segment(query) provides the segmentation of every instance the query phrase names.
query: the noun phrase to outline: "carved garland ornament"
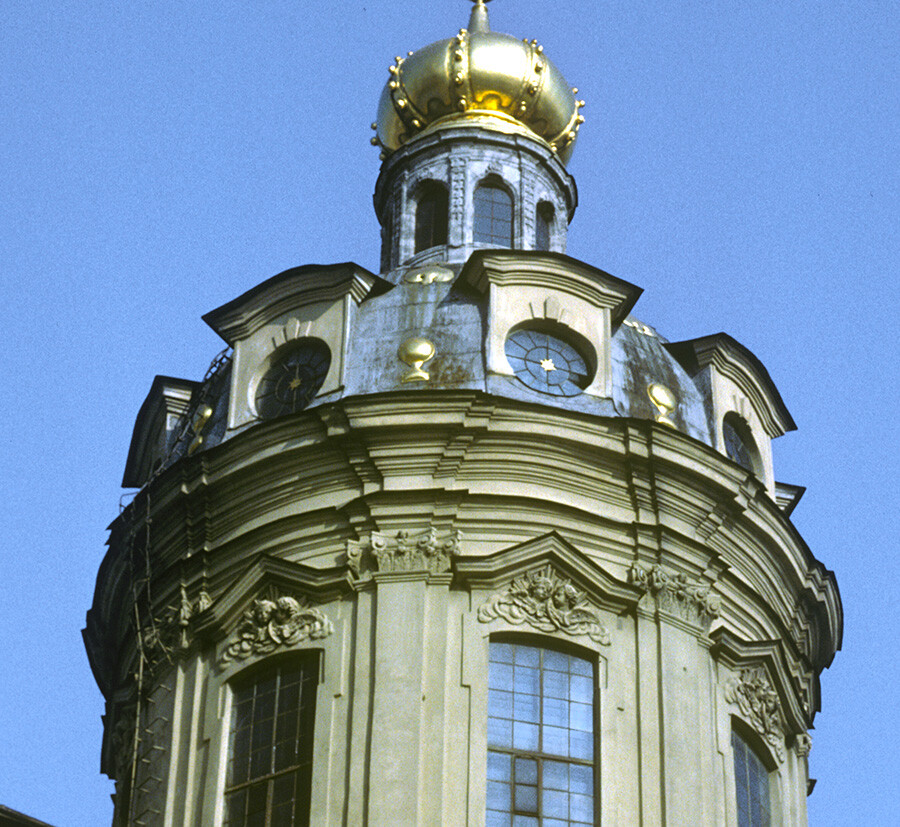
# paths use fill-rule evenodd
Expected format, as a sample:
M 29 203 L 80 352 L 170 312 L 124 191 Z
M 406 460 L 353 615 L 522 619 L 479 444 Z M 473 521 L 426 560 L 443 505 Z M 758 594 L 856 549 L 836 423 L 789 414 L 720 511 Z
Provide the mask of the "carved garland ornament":
M 280 648 L 292 646 L 309 639 L 322 639 L 333 633 L 333 624 L 319 609 L 311 606 L 305 599 L 273 594 L 269 598 L 257 598 L 244 613 L 225 651 L 219 660 L 223 663 L 237 659 L 244 659 L 251 656 L 268 654 Z
M 730 679 L 725 685 L 725 698 L 730 703 L 736 704 L 746 719 L 765 739 L 770 745 L 780 761 L 784 760 L 785 754 L 784 734 L 782 728 L 777 696 L 762 667 L 742 669 L 738 676 Z
M 532 571 L 513 580 L 505 592 L 494 595 L 478 609 L 477 619 L 484 623 L 501 618 L 514 625 L 527 624 L 540 631 L 550 633 L 559 631 L 574 636 L 586 635 L 601 645 L 610 645 L 610 636 L 584 594 L 567 579 L 561 577 L 548 565 L 541 569 Z
M 361 541 L 348 541 L 347 550 L 348 567 L 358 578 L 370 573 L 371 568 L 381 572 L 420 571 L 439 573 L 449 571 L 452 557 L 458 553 L 460 536 L 459 531 L 452 531 L 439 538 L 435 528 L 431 527 L 425 531 L 414 535 L 408 530 L 400 530 L 393 536 L 379 532 L 372 532 Z
M 645 592 L 656 598 L 661 608 L 677 612 L 686 618 L 695 618 L 701 622 L 708 623 L 721 613 L 721 599 L 710 591 L 710 587 L 693 582 L 683 573 L 669 573 L 657 564 L 647 570 L 635 562 L 629 570 L 629 581 Z

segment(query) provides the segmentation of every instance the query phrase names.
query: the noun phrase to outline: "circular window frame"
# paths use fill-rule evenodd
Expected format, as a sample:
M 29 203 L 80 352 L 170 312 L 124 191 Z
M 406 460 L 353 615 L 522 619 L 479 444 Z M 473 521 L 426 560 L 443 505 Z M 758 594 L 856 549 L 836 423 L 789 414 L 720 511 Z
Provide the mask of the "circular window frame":
M 255 372 L 254 379 L 249 388 L 249 400 L 251 410 L 258 421 L 268 421 L 295 414 L 307 409 L 318 396 L 331 369 L 333 359 L 331 349 L 325 341 L 317 337 L 303 337 L 296 339 L 292 339 L 274 350 L 264 359 Z M 295 351 L 300 351 L 306 348 L 317 348 L 326 359 L 323 367 L 316 371 L 308 398 L 300 407 L 274 413 L 267 412 L 261 404 L 259 397 L 261 388 L 271 370 L 280 362 L 288 358 Z
M 527 321 L 514 326 L 508 330 L 504 339 L 504 354 L 512 374 L 524 386 L 537 393 L 559 399 L 570 399 L 582 395 L 594 382 L 596 375 L 598 362 L 596 350 L 586 338 L 569 327 L 546 321 Z M 523 374 L 531 378 L 533 374 L 521 368 L 517 369 L 509 352 L 509 342 L 516 336 L 523 333 L 531 333 L 551 339 L 574 352 L 584 365 L 585 373 L 582 381 L 567 380 L 573 385 L 578 388 L 577 392 L 557 393 L 547 389 L 551 383 L 544 384 L 537 380 L 529 381 L 523 378 Z M 566 383 L 558 383 L 556 387 L 561 387 Z M 519 347 L 525 347 L 520 342 Z M 552 357 L 548 352 L 548 359 Z

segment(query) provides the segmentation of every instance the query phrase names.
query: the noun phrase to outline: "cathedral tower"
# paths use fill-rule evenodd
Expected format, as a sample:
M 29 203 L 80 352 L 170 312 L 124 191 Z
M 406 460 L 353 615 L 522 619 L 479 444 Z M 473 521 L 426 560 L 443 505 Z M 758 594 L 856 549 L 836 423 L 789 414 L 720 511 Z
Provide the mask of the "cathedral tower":
M 138 493 L 113 523 L 84 637 L 91 664 L 106 701 L 101 769 L 116 780 L 116 825 L 686 825 L 805 825 L 811 724 L 820 704 L 819 677 L 841 644 L 842 610 L 834 576 L 814 557 L 788 518 L 804 489 L 776 480 L 770 441 L 796 426 L 767 370 L 749 350 L 724 333 L 673 343 L 632 313 L 642 289 L 564 253 L 578 192 L 566 167 L 583 120 L 578 96 L 537 42 L 492 32 L 483 0 L 476 0 L 467 29 L 393 61 L 374 126 L 383 161 L 373 200 L 382 229 L 382 269 L 377 275 L 353 263 L 298 266 L 271 278 L 203 317 L 227 345 L 201 381 L 157 377 L 138 415 L 122 483 Z

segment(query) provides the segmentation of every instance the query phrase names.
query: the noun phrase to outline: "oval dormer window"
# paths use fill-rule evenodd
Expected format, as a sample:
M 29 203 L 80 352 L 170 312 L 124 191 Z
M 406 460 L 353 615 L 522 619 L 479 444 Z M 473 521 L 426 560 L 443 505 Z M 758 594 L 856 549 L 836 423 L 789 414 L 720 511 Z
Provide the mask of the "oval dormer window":
M 263 419 L 269 419 L 301 411 L 312 402 L 322 385 L 330 368 L 331 356 L 329 348 L 321 340 L 309 338 L 288 345 L 276 352 L 256 388 L 255 400 L 258 416 Z
M 759 467 L 758 452 L 749 427 L 741 417 L 734 413 L 729 413 L 723 419 L 722 430 L 726 456 L 733 461 L 755 474 L 759 474 Z
M 587 361 L 580 351 L 563 339 L 540 330 L 525 328 L 514 332 L 506 339 L 505 352 L 510 364 L 519 380 L 533 390 L 556 396 L 574 396 L 579 394 L 588 386 L 590 377 Z

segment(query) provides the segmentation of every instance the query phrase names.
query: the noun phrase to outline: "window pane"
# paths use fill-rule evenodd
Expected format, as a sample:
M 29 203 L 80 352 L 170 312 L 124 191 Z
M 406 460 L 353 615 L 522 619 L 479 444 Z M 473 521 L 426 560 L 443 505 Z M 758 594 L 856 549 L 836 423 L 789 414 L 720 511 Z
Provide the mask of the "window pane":
M 550 251 L 551 230 L 554 214 L 553 206 L 547 202 L 543 202 L 538 205 L 536 213 L 535 236 L 535 250 Z
M 593 823 L 593 811 L 594 669 L 590 661 L 551 650 L 505 643 L 491 643 L 490 648 L 488 739 L 492 748 L 488 755 L 488 824 L 533 824 L 539 827 Z M 500 812 L 512 817 L 511 822 L 500 819 Z
M 510 806 L 511 793 L 511 785 L 505 783 L 493 781 L 489 781 L 487 787 L 487 806 L 488 810 L 508 811 Z
M 488 808 L 488 810 L 485 823 L 487 827 L 510 827 L 510 817 L 508 809 L 503 812 L 494 811 Z
M 507 781 L 511 780 L 511 756 L 493 751 L 489 751 L 488 756 L 488 780 Z
M 415 242 L 415 253 L 429 248 L 447 243 L 448 233 L 448 205 L 449 201 L 447 188 L 435 182 L 424 185 L 416 207 Z
M 537 785 L 538 780 L 538 770 L 537 761 L 532 759 L 516 759 L 515 764 L 515 775 L 517 783 Z
M 486 183 L 479 185 L 475 192 L 474 201 L 474 242 L 511 247 L 513 238 L 512 227 L 512 199 L 505 189 L 495 184 Z
M 737 733 L 732 732 L 732 742 L 734 757 L 736 804 L 739 827 L 770 827 L 770 802 L 769 773 L 762 761 L 752 749 Z
M 275 667 L 254 681 L 235 688 L 233 704 L 231 744 L 226 795 L 228 827 L 275 826 L 304 827 L 309 821 L 312 756 L 312 736 L 314 723 L 317 664 L 316 658 L 306 658 L 303 662 Z

